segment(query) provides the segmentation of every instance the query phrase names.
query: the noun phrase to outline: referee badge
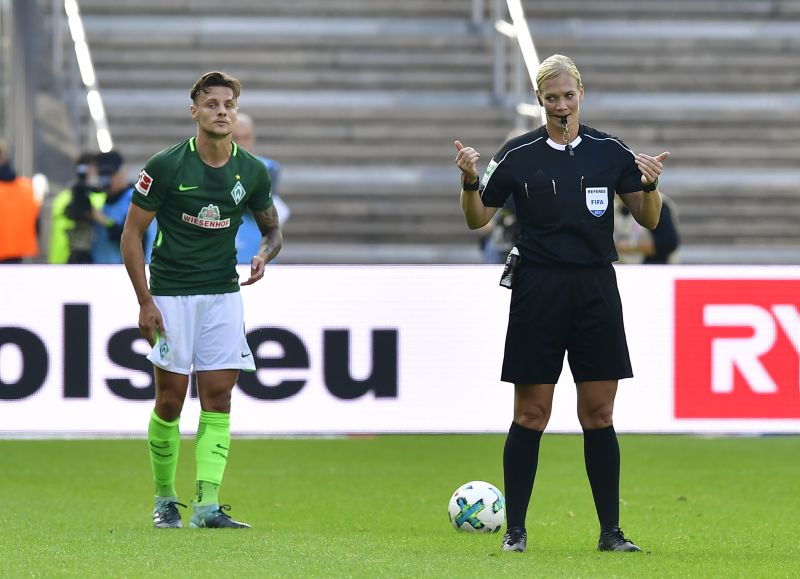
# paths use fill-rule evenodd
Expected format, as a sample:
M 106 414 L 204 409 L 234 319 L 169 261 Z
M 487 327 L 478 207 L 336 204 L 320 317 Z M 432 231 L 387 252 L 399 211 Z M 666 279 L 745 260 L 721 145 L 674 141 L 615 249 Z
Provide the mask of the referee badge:
M 609 205 L 608 194 L 608 187 L 588 187 L 585 189 L 586 201 L 586 206 L 593 215 L 600 218 L 606 211 Z

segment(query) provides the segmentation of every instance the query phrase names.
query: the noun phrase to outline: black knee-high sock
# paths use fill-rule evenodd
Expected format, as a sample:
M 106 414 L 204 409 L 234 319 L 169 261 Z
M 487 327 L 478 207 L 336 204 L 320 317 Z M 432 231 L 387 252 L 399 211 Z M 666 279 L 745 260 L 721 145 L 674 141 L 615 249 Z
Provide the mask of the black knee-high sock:
M 586 468 L 601 529 L 605 530 L 617 527 L 619 523 L 619 490 L 620 468 L 620 452 L 616 434 L 613 425 L 600 429 L 584 430 L 584 451 Z
M 508 528 L 515 527 L 524 527 L 526 515 L 534 483 L 537 468 L 540 443 L 543 431 L 527 429 L 512 421 L 505 444 L 503 458 L 507 524 Z

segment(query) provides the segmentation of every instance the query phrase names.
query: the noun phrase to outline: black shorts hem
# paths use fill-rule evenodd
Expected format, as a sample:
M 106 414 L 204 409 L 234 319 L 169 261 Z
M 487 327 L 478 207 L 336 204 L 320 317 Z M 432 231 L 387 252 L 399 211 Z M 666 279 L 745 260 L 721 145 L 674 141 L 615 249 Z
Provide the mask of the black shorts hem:
M 554 380 L 531 380 L 527 379 L 521 380 L 515 379 L 506 375 L 502 375 L 500 379 L 503 382 L 514 384 L 557 384 L 559 377 Z M 631 378 L 633 378 L 633 372 L 627 372 L 620 376 L 584 378 L 576 378 L 573 376 L 574 383 L 593 381 L 620 380 Z
M 630 373 L 624 373 L 623 375 L 606 377 L 578 378 L 573 377 L 575 382 L 576 383 L 580 382 L 597 381 L 620 380 L 625 379 L 632 378 L 634 374 Z

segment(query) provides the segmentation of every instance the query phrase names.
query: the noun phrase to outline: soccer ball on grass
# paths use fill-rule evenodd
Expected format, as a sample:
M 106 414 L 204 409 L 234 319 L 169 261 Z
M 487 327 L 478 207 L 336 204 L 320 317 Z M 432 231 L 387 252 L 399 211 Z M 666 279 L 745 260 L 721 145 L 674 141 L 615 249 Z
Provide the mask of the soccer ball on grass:
M 483 481 L 471 481 L 456 489 L 449 501 L 448 510 L 450 521 L 456 530 L 474 533 L 497 533 L 501 528 L 505 520 L 505 500 L 501 492 L 495 486 Z

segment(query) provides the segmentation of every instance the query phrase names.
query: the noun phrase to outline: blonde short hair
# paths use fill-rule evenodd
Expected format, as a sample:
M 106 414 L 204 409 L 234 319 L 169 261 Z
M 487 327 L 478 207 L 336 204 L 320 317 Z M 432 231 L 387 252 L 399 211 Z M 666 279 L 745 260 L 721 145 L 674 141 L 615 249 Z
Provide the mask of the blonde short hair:
M 580 73 L 573 60 L 566 56 L 559 54 L 554 54 L 543 61 L 540 65 L 536 78 L 537 90 L 545 82 L 562 74 L 566 74 L 576 79 L 579 87 L 583 87 Z

